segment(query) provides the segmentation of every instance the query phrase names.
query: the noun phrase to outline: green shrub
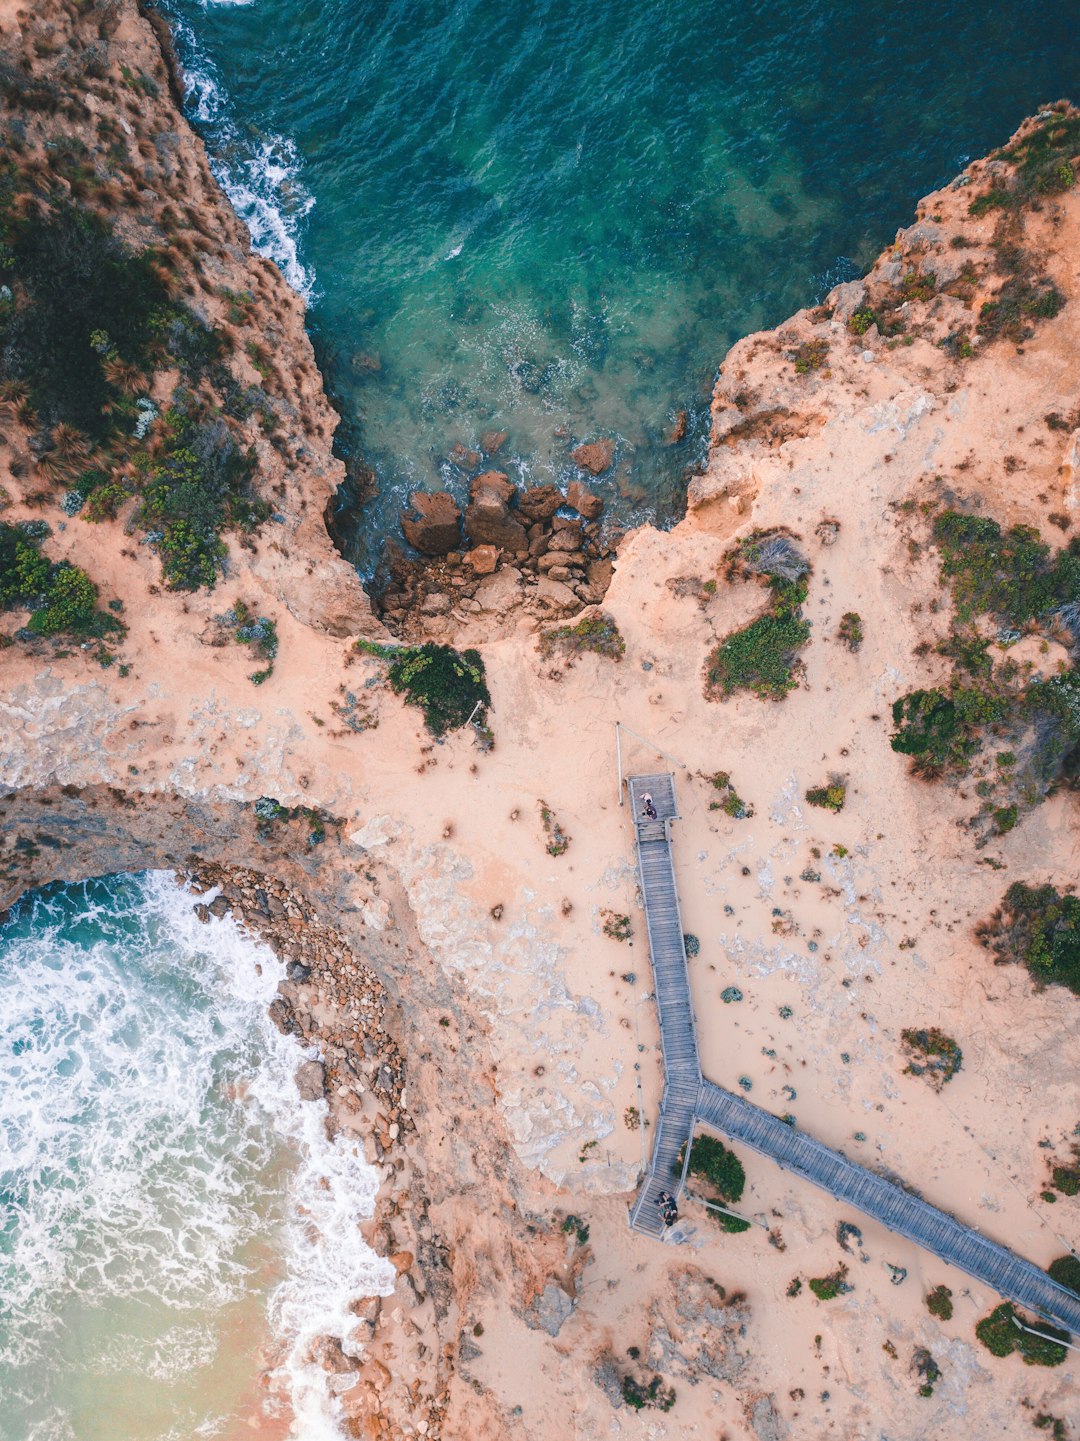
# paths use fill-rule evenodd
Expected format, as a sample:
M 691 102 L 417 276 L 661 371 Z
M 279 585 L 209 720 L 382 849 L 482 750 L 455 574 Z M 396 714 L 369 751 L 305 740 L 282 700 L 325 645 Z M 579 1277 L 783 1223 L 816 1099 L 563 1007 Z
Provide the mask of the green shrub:
M 1071 1254 L 1056 1258 L 1047 1269 L 1050 1277 L 1061 1285 L 1080 1296 L 1080 1259 Z
M 1016 881 L 1006 891 L 999 908 L 990 919 L 979 926 L 976 933 L 982 944 L 995 952 L 999 963 L 1018 962 L 1026 966 L 1037 985 L 1060 984 L 1080 995 L 1080 899 L 1070 894 L 1060 894 L 1050 883 L 1035 888 Z
M 1004 337 L 1019 345 L 1033 334 L 1032 321 L 1057 317 L 1066 302 L 1064 296 L 1047 277 L 1030 278 L 1024 274 L 1008 279 L 993 297 L 982 304 L 976 329 L 988 341 Z
M 95 632 L 97 615 L 97 588 L 83 570 L 62 563 L 54 570 L 45 593 L 45 604 L 31 615 L 28 628 L 35 633 L 47 636 L 65 632 L 76 634 L 89 634 Z
M 853 652 L 857 652 L 860 648 L 864 638 L 863 626 L 861 616 L 855 612 L 846 612 L 841 618 L 837 633 L 840 640 Z
M 153 536 L 166 580 L 171 589 L 193 590 L 214 585 L 227 551 L 220 533 L 229 526 L 252 529 L 270 512 L 266 503 L 251 497 L 248 488 L 255 466 L 254 452 L 242 453 L 223 421 L 201 423 L 180 418 L 171 451 L 148 472 L 137 520 Z
M 625 642 L 613 617 L 605 612 L 598 615 L 583 618 L 573 626 L 567 625 L 542 633 L 539 641 L 541 654 L 549 658 L 557 649 L 574 654 L 590 651 L 617 661 L 622 659 L 626 649 Z
M 571 837 L 564 831 L 552 810 L 541 800 L 540 805 L 541 818 L 546 839 L 546 850 L 549 855 L 556 858 L 564 854 L 569 848 Z
M 45 592 L 49 574 L 49 563 L 34 544 L 16 527 L 0 522 L 0 606 L 27 604 Z
M 801 344 L 789 353 L 789 359 L 793 362 L 796 372 L 801 375 L 807 374 L 824 366 L 829 354 L 829 341 L 819 338 L 814 338 Z
M 1054 1188 L 1062 1194 L 1072 1197 L 1080 1194 L 1080 1167 L 1059 1165 L 1052 1168 L 1051 1177 Z
M 674 1390 L 663 1386 L 662 1378 L 657 1374 L 646 1384 L 640 1383 L 630 1376 L 623 1376 L 621 1390 L 624 1402 L 636 1411 L 652 1406 L 665 1412 L 673 1407 L 676 1397 Z
M 746 819 L 754 816 L 754 809 L 739 796 L 732 785 L 729 773 L 719 771 L 705 778 L 719 794 L 718 798 L 710 801 L 709 810 L 721 809 L 732 819 Z
M 846 783 L 841 780 L 832 779 L 827 786 L 813 788 L 806 791 L 805 798 L 809 805 L 827 809 L 835 813 L 843 809 L 846 797 Z
M 406 702 L 423 709 L 427 726 L 437 737 L 462 727 L 473 717 L 477 724 L 483 725 L 491 701 L 485 678 L 484 662 L 479 652 L 473 648 L 460 653 L 450 647 L 431 642 L 411 647 L 380 644 L 362 639 L 354 644 L 358 652 L 389 661 L 388 678 L 394 693 L 404 695 Z
M 901 1033 L 902 1041 L 912 1054 L 912 1058 L 905 1068 L 905 1073 L 927 1078 L 936 1089 L 940 1090 L 962 1067 L 962 1051 L 957 1041 L 937 1028 L 922 1029 L 904 1029 Z
M 1003 532 L 996 520 L 946 510 L 936 518 L 932 532 L 942 559 L 941 578 L 950 584 L 958 618 L 969 623 L 978 613 L 986 613 L 1011 626 L 1018 627 L 1080 593 L 1080 559 L 1072 544 L 1052 559 L 1050 548 L 1032 526 L 1016 525 Z
M 947 1285 L 940 1284 L 925 1296 L 928 1312 L 944 1322 L 952 1318 L 954 1310 L 952 1298 L 953 1293 Z
M 949 695 L 940 690 L 917 690 L 893 702 L 892 715 L 896 729 L 891 739 L 892 750 L 913 757 L 919 773 L 930 777 L 947 769 L 965 770 L 981 744 L 980 728 L 998 722 L 1006 712 L 1005 700 L 980 691 L 956 687 Z
M 1058 1340 L 1069 1340 L 1069 1333 L 1040 1322 L 1034 1327 L 1053 1339 L 1047 1340 L 1020 1329 L 1014 1322 L 1014 1317 L 1027 1325 L 1033 1324 L 1015 1311 L 1011 1303 L 1005 1302 L 978 1323 L 975 1329 L 977 1339 L 995 1356 L 1003 1357 L 1019 1351 L 1026 1365 L 1056 1366 L 1062 1364 L 1067 1356 L 1067 1350 Z
M 711 1186 L 723 1202 L 730 1204 L 737 1203 L 742 1197 L 746 1180 L 744 1168 L 736 1155 L 715 1138 L 699 1134 L 693 1138 L 688 1169 L 689 1173 Z M 685 1147 L 680 1151 L 675 1172 L 681 1175 Z M 746 1223 L 740 1223 L 738 1230 L 746 1229 Z
M 627 942 L 632 938 L 633 930 L 631 919 L 628 915 L 619 914 L 607 909 L 601 912 L 603 933 L 611 939 L 621 942 Z
M 113 235 L 107 222 L 92 213 L 66 204 L 46 218 L 8 222 L 2 236 L 10 246 L 24 299 L 5 317 L 0 317 L 0 378 L 26 381 L 38 418 L 48 426 L 63 420 L 96 439 L 104 438 L 111 425 L 106 409 L 120 394 L 106 377 L 105 365 L 110 356 L 139 368 L 146 365 L 153 336 L 151 321 L 154 311 L 169 300 L 149 254 L 136 254 Z M 105 336 L 105 345 L 93 343 L 96 336 Z
M 920 1380 L 919 1395 L 928 1399 L 933 1393 L 934 1386 L 941 1376 L 941 1369 L 930 1351 L 924 1347 L 917 1347 L 913 1353 L 912 1362 L 912 1368 Z
M 847 1267 L 844 1263 L 826 1277 L 809 1279 L 808 1284 L 810 1289 L 817 1298 L 822 1301 L 828 1301 L 853 1290 L 852 1286 L 847 1282 Z
M 0 607 L 22 606 L 32 610 L 27 627 L 34 634 L 45 636 L 64 634 L 92 637 L 124 633 L 126 626 L 115 616 L 97 609 L 97 588 L 84 571 L 64 561 L 52 565 L 40 552 L 28 533 L 29 527 L 22 529 L 0 523 Z

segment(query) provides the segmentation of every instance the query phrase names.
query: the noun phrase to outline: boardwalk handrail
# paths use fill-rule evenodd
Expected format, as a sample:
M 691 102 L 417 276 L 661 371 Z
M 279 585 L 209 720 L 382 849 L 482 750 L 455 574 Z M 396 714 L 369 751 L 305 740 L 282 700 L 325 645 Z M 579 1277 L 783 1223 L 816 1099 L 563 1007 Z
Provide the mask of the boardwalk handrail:
M 649 1167 L 630 1215 L 631 1227 L 659 1237 L 665 1229 L 657 1210 L 657 1198 L 666 1185 L 678 1194 L 685 1182 L 694 1130 L 700 1123 L 763 1155 L 998 1292 L 1073 1333 L 1080 1333 L 1080 1297 L 1051 1278 L 1045 1271 L 956 1218 L 724 1088 L 702 1077 L 671 847 L 670 820 L 677 812 L 672 774 L 627 777 L 635 823 L 639 869 L 659 1020 L 664 1070 L 664 1089 Z M 664 840 L 652 833 L 655 822 L 641 820 L 638 798 L 648 790 L 660 792 Z M 679 1157 L 675 1125 L 684 1148 L 682 1174 L 676 1185 L 670 1170 Z

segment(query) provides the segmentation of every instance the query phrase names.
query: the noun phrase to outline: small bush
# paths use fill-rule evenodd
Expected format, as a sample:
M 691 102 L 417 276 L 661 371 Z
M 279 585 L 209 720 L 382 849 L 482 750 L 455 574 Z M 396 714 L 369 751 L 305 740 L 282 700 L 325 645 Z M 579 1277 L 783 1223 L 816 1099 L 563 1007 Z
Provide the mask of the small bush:
M 962 1068 L 962 1051 L 956 1041 L 937 1028 L 923 1029 L 903 1029 L 901 1037 L 911 1056 L 904 1073 L 924 1077 L 938 1091 Z
M 788 354 L 788 358 L 793 362 L 796 373 L 805 375 L 824 366 L 828 358 L 830 348 L 828 341 L 820 338 L 814 338 L 801 344 Z
M 1000 907 L 989 920 L 978 927 L 976 933 L 982 944 L 995 952 L 998 963 L 1019 962 L 1026 967 L 1037 985 L 1060 984 L 1080 995 L 1080 900 L 1073 895 L 1059 893 L 1050 883 L 1036 888 L 1017 881 L 1006 890 Z
M 953 1293 L 947 1285 L 940 1284 L 926 1295 L 926 1305 L 930 1314 L 943 1321 L 947 1321 L 952 1318 L 954 1310 L 952 1298 Z
M 603 910 L 601 914 L 602 918 L 602 930 L 605 935 L 614 940 L 621 942 L 629 941 L 632 937 L 633 929 L 631 920 L 628 915 L 617 914 L 610 910 Z
M 1047 1269 L 1050 1277 L 1061 1285 L 1080 1296 L 1080 1259 L 1071 1254 L 1067 1254 L 1054 1260 Z
M 737 1156 L 719 1141 L 712 1137 L 699 1135 L 693 1138 L 688 1172 L 711 1186 L 720 1200 L 731 1205 L 741 1200 L 745 1186 L 745 1171 Z M 684 1148 L 680 1151 L 675 1174 L 682 1174 Z
M 846 784 L 842 779 L 832 778 L 827 786 L 813 788 L 806 791 L 805 798 L 809 805 L 830 810 L 835 813 L 842 810 L 846 797 Z
M 477 650 L 470 649 L 460 653 L 450 647 L 430 642 L 414 647 L 384 646 L 361 639 L 354 647 L 358 652 L 389 660 L 388 679 L 395 694 L 402 695 L 407 703 L 422 709 L 427 727 L 437 737 L 466 725 L 472 717 L 482 724 L 492 700 L 486 684 L 483 659 Z
M 625 642 L 613 617 L 605 612 L 598 615 L 584 618 L 575 625 L 563 626 L 541 634 L 539 643 L 541 654 L 549 658 L 557 649 L 565 653 L 576 654 L 590 651 L 617 661 L 622 659 L 626 649 Z
M 571 837 L 563 830 L 554 813 L 542 800 L 540 806 L 542 824 L 547 841 L 545 849 L 549 855 L 556 858 L 564 854 L 569 848 Z
M 928 1399 L 933 1393 L 934 1386 L 941 1376 L 941 1369 L 928 1349 L 924 1347 L 919 1347 L 914 1350 L 912 1360 L 912 1369 L 920 1380 L 919 1395 Z
M 864 635 L 862 620 L 858 613 L 849 611 L 842 616 L 838 629 L 838 637 L 847 647 L 851 652 L 857 652 L 863 643 Z
M 721 809 L 732 819 L 748 819 L 754 815 L 753 807 L 744 801 L 735 790 L 731 782 L 729 772 L 719 771 L 705 778 L 719 794 L 717 798 L 709 802 L 709 810 Z
M 854 1289 L 846 1280 L 848 1272 L 846 1264 L 841 1264 L 836 1270 L 824 1277 L 809 1279 L 808 1284 L 810 1289 L 819 1300 L 826 1301 L 833 1299 Z
M 1069 1333 L 1040 1322 L 1034 1326 L 1053 1340 L 1033 1335 L 1014 1324 L 1014 1317 L 1029 1326 L 1033 1324 L 1014 1310 L 1012 1303 L 1004 1302 L 978 1323 L 975 1329 L 976 1338 L 995 1356 L 1003 1357 L 1019 1351 L 1026 1365 L 1056 1366 L 1065 1362 L 1068 1352 L 1058 1340 L 1070 1340 Z

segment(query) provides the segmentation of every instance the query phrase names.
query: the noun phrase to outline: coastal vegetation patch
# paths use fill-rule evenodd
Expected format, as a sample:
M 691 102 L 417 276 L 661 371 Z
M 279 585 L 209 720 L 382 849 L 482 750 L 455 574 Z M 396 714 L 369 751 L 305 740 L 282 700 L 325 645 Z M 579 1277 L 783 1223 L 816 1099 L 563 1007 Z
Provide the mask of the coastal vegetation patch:
M 847 1280 L 848 1269 L 846 1264 L 841 1264 L 834 1271 L 823 1277 L 809 1279 L 808 1285 L 813 1294 L 821 1301 L 827 1301 L 838 1297 L 843 1294 L 851 1292 L 854 1288 Z
M 842 810 L 846 799 L 846 781 L 844 777 L 832 776 L 826 785 L 808 789 L 805 793 L 805 798 L 808 804 L 837 813 Z
M 1003 1357 L 1019 1351 L 1025 1364 L 1051 1367 L 1063 1364 L 1068 1354 L 1065 1346 L 1059 1343 L 1070 1340 L 1069 1333 L 1041 1321 L 1034 1322 L 1015 1310 L 1011 1303 L 1004 1302 L 976 1324 L 975 1336 L 994 1356 Z M 1044 1334 L 1036 1335 L 1020 1326 L 1029 1327 Z
M 1017 963 L 1024 965 L 1039 989 L 1053 984 L 1067 987 L 1080 996 L 1080 899 L 1068 892 L 1059 892 L 1050 882 L 1037 887 L 1016 881 L 1008 887 L 999 906 L 990 917 L 976 928 L 976 936 L 982 945 L 993 952 L 998 964 Z
M 154 220 L 159 243 L 138 250 L 121 237 L 111 214 L 121 195 L 138 193 L 129 171 L 136 164 L 119 130 L 100 116 L 96 143 L 60 132 L 41 150 L 21 129 L 9 125 L 0 139 L 0 405 L 26 444 L 27 501 L 60 504 L 68 516 L 94 523 L 110 522 L 134 498 L 130 521 L 159 555 L 165 585 L 178 591 L 212 587 L 223 570 L 226 554 L 224 531 L 251 532 L 270 515 L 270 506 L 255 493 L 256 458 L 236 429 L 257 411 L 265 430 L 273 430 L 272 407 L 262 387 L 245 387 L 228 367 L 235 336 L 205 321 L 177 297 L 190 281 L 190 260 L 196 252 L 174 207 L 164 206 Z M 175 382 L 167 403 L 155 398 L 163 372 Z
M 392 690 L 409 704 L 421 708 L 428 731 L 439 738 L 472 722 L 483 729 L 491 699 L 486 682 L 484 662 L 479 651 L 472 649 L 459 652 L 449 646 L 431 642 L 416 646 L 385 645 L 361 638 L 354 644 L 357 652 L 387 661 L 387 678 Z
M 1063 193 L 1075 186 L 1077 178 L 1075 158 L 1080 149 L 1080 115 L 1073 113 L 1065 102 L 1058 102 L 1038 123 L 1012 144 L 996 152 L 992 158 L 1012 165 L 1012 172 L 1008 177 L 995 176 L 989 189 L 974 199 L 969 206 L 969 213 L 976 218 L 994 210 L 1015 211 L 1030 205 L 1042 197 Z
M 718 643 L 708 655 L 705 670 L 705 697 L 710 700 L 722 700 L 745 688 L 762 699 L 780 700 L 797 686 L 801 668 L 797 655 L 810 639 L 810 625 L 802 618 L 802 606 L 807 597 L 809 565 L 790 537 L 781 531 L 754 532 L 742 540 L 726 560 L 727 580 L 758 578 L 769 590 L 769 604 L 763 615 Z
M 979 834 L 979 845 L 1014 828 L 1024 813 L 1077 773 L 1080 756 L 1080 673 L 1073 662 L 1059 664 L 1057 673 L 1038 678 L 1032 661 L 1016 662 L 1008 651 L 1027 634 L 1038 638 L 1045 653 L 1053 640 L 1074 653 L 1080 633 L 1080 545 L 1075 538 L 1056 552 L 1032 526 L 1016 525 L 1006 529 L 991 518 L 948 509 L 934 516 L 929 536 L 940 557 L 940 576 L 953 601 L 950 635 L 935 650 L 954 664 L 948 683 L 907 693 L 893 702 L 893 749 L 912 758 L 912 773 L 926 780 L 958 779 L 974 771 L 982 808 L 969 824 Z M 915 648 L 920 656 L 935 648 L 926 640 Z M 912 514 L 915 502 L 906 502 L 899 510 Z M 921 506 L 923 515 L 933 514 L 933 502 Z
M 753 806 L 743 800 L 732 785 L 730 774 L 725 771 L 718 771 L 704 778 L 717 794 L 709 802 L 709 810 L 721 810 L 732 819 L 748 819 L 754 815 Z
M 838 627 L 837 635 L 839 640 L 853 653 L 857 653 L 861 647 L 864 639 L 864 630 L 861 616 L 857 612 L 849 611 L 842 616 Z
M 729 1206 L 737 1203 L 742 1197 L 746 1184 L 745 1170 L 739 1158 L 718 1140 L 709 1136 L 698 1135 L 692 1139 L 688 1173 L 704 1184 L 709 1197 Z M 732 1234 L 742 1233 L 750 1229 L 750 1223 L 741 1218 L 710 1211 L 723 1230 Z M 673 1174 L 681 1177 L 685 1152 L 683 1145 L 673 1166 Z
M 65 561 L 52 562 L 41 552 L 40 541 L 49 530 L 45 522 L 30 522 L 15 526 L 0 522 L 0 609 L 24 609 L 30 614 L 25 629 L 27 637 L 69 636 L 79 639 L 100 639 L 123 636 L 127 629 L 117 614 L 98 608 L 98 588 L 85 571 Z
M 540 801 L 539 805 L 543 829 L 546 842 L 545 848 L 548 854 L 556 858 L 564 854 L 568 850 L 571 839 L 568 833 L 564 830 L 555 814 L 544 801 Z
M 1070 1253 L 1055 1259 L 1047 1269 L 1049 1276 L 1061 1285 L 1080 1296 L 1080 1259 Z
M 962 1051 L 956 1040 L 937 1028 L 909 1028 L 902 1031 L 901 1038 L 909 1058 L 903 1073 L 924 1078 L 935 1091 L 939 1091 L 955 1076 L 962 1066 Z
M 954 1310 L 951 1288 L 944 1284 L 939 1284 L 928 1293 L 925 1299 L 928 1312 L 939 1320 L 947 1321 L 952 1318 Z
M 613 617 L 605 612 L 581 618 L 575 625 L 564 625 L 542 633 L 539 640 L 541 655 L 548 659 L 557 652 L 570 655 L 592 652 L 616 661 L 622 660 L 626 649 L 625 641 Z

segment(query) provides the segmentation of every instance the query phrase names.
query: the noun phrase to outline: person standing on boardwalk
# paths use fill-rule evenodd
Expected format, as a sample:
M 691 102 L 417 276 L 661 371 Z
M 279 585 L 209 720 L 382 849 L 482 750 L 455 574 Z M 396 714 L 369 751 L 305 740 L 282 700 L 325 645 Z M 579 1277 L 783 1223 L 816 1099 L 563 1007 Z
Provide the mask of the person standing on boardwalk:
M 646 792 L 643 797 L 643 813 L 645 818 L 649 820 L 656 820 L 658 816 L 651 794 Z

